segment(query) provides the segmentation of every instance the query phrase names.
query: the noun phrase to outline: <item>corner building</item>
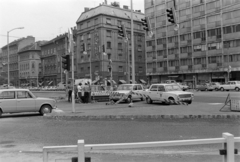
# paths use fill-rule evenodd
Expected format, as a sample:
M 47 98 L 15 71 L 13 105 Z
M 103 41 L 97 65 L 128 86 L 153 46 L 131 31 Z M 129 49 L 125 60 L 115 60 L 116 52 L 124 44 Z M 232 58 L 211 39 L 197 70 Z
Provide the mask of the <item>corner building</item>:
M 131 61 L 131 36 L 130 32 L 131 28 L 131 9 L 130 11 L 126 5 L 122 8 L 103 4 L 91 9 L 85 7 L 85 11 L 81 14 L 77 21 L 77 72 L 78 78 L 92 78 L 92 80 L 100 80 L 100 82 L 105 83 L 110 81 L 111 74 L 108 70 L 109 60 L 112 60 L 112 73 L 113 79 L 116 83 L 127 80 L 127 59 L 128 53 Z M 144 18 L 144 14 L 138 11 L 133 11 L 134 33 L 134 45 L 135 67 L 135 77 L 137 82 L 146 81 L 145 56 L 145 32 L 142 28 L 141 19 Z M 128 39 L 128 42 L 126 43 L 123 38 L 118 36 L 118 28 L 122 23 L 125 25 Z M 86 51 L 87 53 L 83 55 L 83 44 L 85 44 Z M 103 54 L 103 44 L 105 47 L 105 51 L 106 55 Z
M 172 79 L 181 82 L 185 82 L 189 85 L 200 84 L 206 82 L 227 82 L 228 80 L 240 80 L 240 0 L 176 0 L 176 7 L 177 5 L 176 15 L 177 21 L 179 25 L 179 29 L 175 31 L 174 26 L 167 21 L 166 8 L 173 7 L 173 0 L 145 0 L 145 11 L 146 17 L 149 17 L 153 28 L 154 36 L 150 39 L 146 36 L 147 76 L 152 83 L 162 82 L 168 79 Z M 228 78 L 228 70 L 230 72 Z

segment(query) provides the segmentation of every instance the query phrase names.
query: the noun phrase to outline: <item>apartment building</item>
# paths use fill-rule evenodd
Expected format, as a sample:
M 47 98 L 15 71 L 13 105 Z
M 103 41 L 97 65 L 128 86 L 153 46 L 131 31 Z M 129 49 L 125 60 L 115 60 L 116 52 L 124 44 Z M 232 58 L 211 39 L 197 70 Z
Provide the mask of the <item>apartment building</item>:
M 240 0 L 176 0 L 176 16 L 179 26 L 179 30 L 174 30 L 174 26 L 167 21 L 166 8 L 170 8 L 173 7 L 173 0 L 145 0 L 145 11 L 146 17 L 149 17 L 151 22 L 154 34 L 154 37 L 150 38 L 146 38 L 147 72 L 147 76 L 152 83 L 162 82 L 168 79 L 173 79 L 182 82 L 186 82 L 191 85 L 198 84 L 204 82 L 225 82 L 229 80 L 240 80 Z
M 118 82 L 122 83 L 126 82 L 128 73 L 127 66 L 128 54 L 131 61 L 132 56 L 131 51 L 131 36 L 130 32 L 131 28 L 131 10 L 128 9 L 128 6 L 124 6 L 121 9 L 119 6 L 115 6 L 104 4 L 102 4 L 94 8 L 85 8 L 85 12 L 81 14 L 77 21 L 77 74 L 78 78 L 90 78 L 93 80 L 99 80 L 103 83 L 110 82 L 111 72 L 107 71 L 110 63 L 112 66 L 112 74 L 113 82 L 119 83 Z M 141 19 L 144 18 L 144 14 L 138 11 L 133 11 L 134 31 L 134 46 L 135 68 L 136 73 L 135 76 L 137 82 L 145 82 L 146 78 L 145 65 L 145 32 L 142 28 Z M 118 28 L 121 24 L 125 25 L 128 37 L 128 42 L 125 42 L 123 38 L 118 36 Z M 103 44 L 105 48 L 105 56 L 103 53 Z M 84 44 L 86 49 L 86 54 L 83 50 Z
M 27 36 L 26 38 L 21 38 L 12 42 L 9 43 L 9 65 L 10 83 L 14 86 L 19 86 L 19 65 L 18 52 L 23 48 L 35 42 L 35 38 L 31 36 Z M 2 69 L 1 74 L 6 82 L 7 84 L 8 72 L 8 45 L 4 45 L 6 46 L 2 47 L 2 53 L 1 57 L 2 63 Z
M 68 37 L 68 33 L 67 33 L 59 35 L 50 41 L 48 41 L 40 46 L 41 48 L 41 57 L 40 55 L 41 61 L 41 66 L 40 64 L 41 69 L 40 78 L 40 83 L 42 83 L 42 86 L 56 86 L 59 82 L 66 83 L 66 78 L 71 78 L 71 71 L 67 73 L 68 77 L 66 75 L 62 67 L 62 56 L 69 54 L 68 50 L 69 42 Z M 76 56 L 76 45 L 74 45 L 74 52 L 73 52 Z M 75 38 L 76 28 L 73 28 L 74 34 L 74 40 Z M 76 74 L 76 66 L 74 65 L 75 72 Z M 73 58 L 75 58 L 74 62 L 76 62 L 76 57 Z
M 44 42 L 38 41 L 40 42 L 36 42 L 23 48 L 18 52 L 19 68 L 19 76 L 20 86 L 22 87 L 26 86 L 37 87 L 39 83 L 39 74 L 41 69 L 39 68 L 41 63 L 40 57 L 41 51 L 40 45 Z

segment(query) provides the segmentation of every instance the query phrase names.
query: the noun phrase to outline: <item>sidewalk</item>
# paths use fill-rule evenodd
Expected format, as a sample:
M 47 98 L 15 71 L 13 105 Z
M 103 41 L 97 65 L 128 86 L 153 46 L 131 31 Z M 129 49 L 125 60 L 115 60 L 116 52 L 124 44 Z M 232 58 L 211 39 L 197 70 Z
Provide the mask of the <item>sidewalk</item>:
M 65 101 L 60 101 L 58 108 L 51 113 L 44 116 L 46 118 L 55 118 L 78 119 L 147 119 L 184 118 L 223 118 L 230 119 L 228 118 L 240 119 L 240 112 L 235 111 L 231 111 L 227 105 L 221 112 L 220 110 L 224 104 L 222 103 L 206 103 L 194 102 L 188 106 L 184 105 L 164 105 L 159 103 L 147 104 L 145 101 L 141 102 L 134 102 L 132 107 L 128 107 L 129 104 L 125 103 L 121 103 L 117 105 L 106 105 L 106 102 L 100 102 L 87 104 L 83 104 L 75 103 L 75 113 L 72 109 L 72 104 Z

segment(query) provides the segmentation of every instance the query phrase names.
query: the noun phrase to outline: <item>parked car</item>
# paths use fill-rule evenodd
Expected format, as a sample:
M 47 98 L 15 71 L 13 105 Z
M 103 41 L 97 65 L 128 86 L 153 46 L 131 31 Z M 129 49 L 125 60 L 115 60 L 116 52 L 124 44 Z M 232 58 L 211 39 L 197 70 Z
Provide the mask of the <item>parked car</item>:
M 209 83 L 202 83 L 204 84 L 196 85 L 196 89 L 200 91 L 213 91 L 214 89 L 214 87 Z
M 191 104 L 194 98 L 194 94 L 192 92 L 188 92 L 182 91 L 182 90 L 178 85 L 174 84 L 152 84 L 150 88 L 149 87 L 149 91 L 145 91 L 144 94 L 149 97 L 146 98 L 147 103 L 150 104 L 154 101 L 159 101 L 165 103 L 166 103 L 166 99 L 168 102 L 169 100 L 176 101 L 187 102 L 185 103 Z
M 52 110 L 56 108 L 56 100 L 54 99 L 48 98 L 44 98 L 36 97 L 30 90 L 26 89 L 1 89 L 0 92 L 0 116 L 4 113 L 12 113 L 31 112 L 38 112 L 43 115 L 52 112 Z
M 233 90 L 240 91 L 240 81 L 230 81 L 227 83 L 219 86 L 219 90 L 223 91 L 228 90 Z
M 213 88 L 214 90 L 218 91 L 221 84 L 218 82 L 211 82 L 210 84 Z
M 183 83 L 177 83 L 177 86 L 178 84 L 180 88 L 184 91 L 188 90 L 189 88 L 189 86 Z
M 130 91 L 138 93 L 143 93 L 144 89 L 142 85 L 140 84 L 123 84 L 119 85 L 116 91 L 113 92 L 117 92 L 113 95 L 110 95 L 110 100 L 118 101 L 118 100 L 122 98 L 122 96 L 127 95 L 128 95 L 123 101 L 128 102 L 126 103 L 130 103 L 132 98 L 132 100 L 142 100 L 143 102 L 144 98 L 142 96 L 134 94 L 129 95 Z

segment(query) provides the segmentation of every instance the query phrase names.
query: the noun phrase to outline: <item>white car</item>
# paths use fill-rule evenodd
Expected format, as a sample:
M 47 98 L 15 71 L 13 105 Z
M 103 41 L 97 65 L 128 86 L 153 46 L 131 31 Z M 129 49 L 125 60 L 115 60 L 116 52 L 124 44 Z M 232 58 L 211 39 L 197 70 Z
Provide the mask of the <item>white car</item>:
M 219 85 L 219 90 L 223 91 L 228 90 L 233 90 L 240 91 L 240 81 L 229 81 L 228 83 L 221 85 Z
M 31 112 L 38 112 L 43 115 L 52 112 L 52 109 L 54 109 L 57 107 L 56 104 L 56 100 L 54 99 L 48 98 L 44 98 L 36 97 L 32 92 L 27 89 L 1 89 L 0 92 L 0 116 L 4 113 L 12 113 Z
M 149 91 L 145 91 L 145 93 L 144 93 L 147 97 L 146 99 L 147 103 L 151 104 L 154 101 L 159 101 L 163 103 L 168 103 L 165 101 L 173 100 L 171 101 L 176 101 L 185 102 L 189 104 L 191 104 L 194 98 L 194 94 L 191 92 L 182 91 L 182 90 L 178 85 L 174 84 L 152 84 L 150 88 L 149 87 Z
M 120 100 L 124 95 L 126 99 L 122 100 L 128 103 L 130 103 L 132 98 L 132 100 L 141 100 L 143 101 L 144 100 L 143 96 L 139 95 L 136 95 L 138 94 L 142 94 L 144 90 L 143 86 L 140 84 L 123 84 L 119 85 L 116 91 L 112 91 L 114 92 L 113 95 L 110 95 L 110 100 L 116 101 Z M 135 93 L 137 94 L 134 94 L 128 95 L 131 91 L 133 92 L 137 92 Z

